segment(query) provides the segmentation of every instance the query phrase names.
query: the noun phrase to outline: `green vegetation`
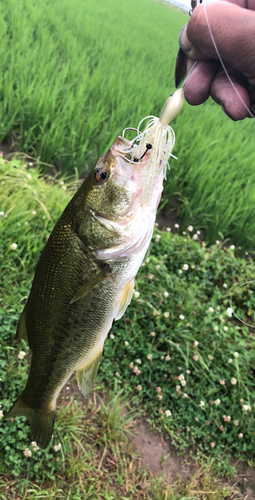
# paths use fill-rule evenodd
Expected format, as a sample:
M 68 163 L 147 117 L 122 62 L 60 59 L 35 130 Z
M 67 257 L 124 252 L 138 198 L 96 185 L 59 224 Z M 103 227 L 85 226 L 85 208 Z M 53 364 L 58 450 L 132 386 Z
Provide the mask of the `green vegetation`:
M 117 0 L 105 0 L 101 2 L 73 0 L 71 9 L 68 0 L 56 0 L 47 3 L 29 0 L 2 0 L 0 8 L 1 15 L 0 26 L 0 66 L 2 77 L 0 83 L 0 109 L 1 117 L 0 142 L 11 136 L 17 148 L 72 174 L 76 168 L 81 174 L 110 146 L 115 138 L 127 126 L 136 127 L 144 115 L 158 115 L 167 97 L 174 90 L 174 69 L 180 28 L 187 22 L 187 15 L 172 9 L 168 6 L 151 0 L 121 2 Z M 175 154 L 180 159 L 171 161 L 171 173 L 168 177 L 161 205 L 167 206 L 175 194 L 179 198 L 178 213 L 183 223 L 182 230 L 191 222 L 198 229 L 204 229 L 207 241 L 212 244 L 221 234 L 247 249 L 254 248 L 255 238 L 253 229 L 255 186 L 255 163 L 253 151 L 253 119 L 238 124 L 231 122 L 214 103 L 210 102 L 196 108 L 186 105 L 173 123 L 176 134 Z
M 99 410 L 90 406 L 82 407 L 86 400 L 81 399 L 78 403 L 61 400 L 52 443 L 46 451 L 36 450 L 34 445 L 30 445 L 28 426 L 21 417 L 6 422 L 1 419 L 0 434 L 0 473 L 8 476 L 9 498 L 17 498 L 16 493 L 22 494 L 21 498 L 37 498 L 36 489 L 40 486 L 45 494 L 39 498 L 50 498 L 54 491 L 58 498 L 68 498 L 73 487 L 76 495 L 92 495 L 85 498 L 118 498 L 118 484 L 124 498 L 128 498 L 125 486 L 127 467 L 133 456 L 125 437 L 135 415 L 142 411 L 153 427 L 171 438 L 171 445 L 183 453 L 188 447 L 198 459 L 205 456 L 219 459 L 213 467 L 214 472 L 230 474 L 228 462 L 231 455 L 254 461 L 255 393 L 254 372 L 255 332 L 235 319 L 234 312 L 247 323 L 253 324 L 255 306 L 253 284 L 242 284 L 252 281 L 255 269 L 251 256 L 239 257 L 236 250 L 219 243 L 208 249 L 189 235 L 180 236 L 155 230 L 150 256 L 142 266 L 137 278 L 135 295 L 124 318 L 114 324 L 106 343 L 99 373 L 102 388 L 106 385 L 114 390 L 108 404 L 101 401 Z M 35 265 L 49 233 L 68 200 L 73 189 L 63 181 L 39 177 L 39 169 L 29 169 L 17 158 L 10 163 L 0 159 L 0 176 L 2 188 L 0 199 L 0 226 L 2 246 L 0 258 L 2 262 L 0 296 L 1 347 L 0 366 L 1 415 L 6 412 L 25 385 L 28 368 L 28 347 L 23 340 L 18 345 L 12 339 L 22 307 L 28 295 Z M 136 498 L 158 498 L 158 487 L 162 490 L 162 498 L 179 499 L 191 488 L 191 483 L 179 485 L 176 490 L 157 480 L 148 487 L 148 475 L 137 466 L 132 471 L 128 492 Z M 116 464 L 107 478 L 103 465 L 107 456 Z M 131 402 L 132 412 L 126 405 L 126 413 L 122 414 L 123 400 Z M 211 499 L 222 498 L 222 486 Z M 209 475 L 208 491 L 212 489 L 213 476 Z M 89 471 L 99 470 L 96 483 L 94 473 Z M 204 479 L 207 474 L 200 469 L 199 473 Z M 4 499 L 4 485 L 0 491 Z M 233 312 L 229 311 L 230 299 Z M 190 497 L 194 498 L 196 487 Z

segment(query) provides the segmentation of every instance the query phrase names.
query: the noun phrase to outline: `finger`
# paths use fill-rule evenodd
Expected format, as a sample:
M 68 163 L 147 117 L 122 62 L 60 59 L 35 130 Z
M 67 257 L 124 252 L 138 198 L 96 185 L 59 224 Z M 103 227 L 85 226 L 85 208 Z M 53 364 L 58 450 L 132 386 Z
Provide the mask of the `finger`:
M 222 1 L 226 1 L 226 2 L 238 5 L 244 9 L 255 10 L 255 0 L 224 0 Z
M 194 105 L 199 105 L 206 101 L 210 95 L 210 90 L 212 82 L 217 71 L 219 67 L 219 63 L 215 61 L 198 61 L 193 69 L 187 78 L 184 87 L 184 94 L 185 98 L 189 104 Z M 187 71 L 191 71 L 190 70 L 194 64 L 194 60 L 188 60 L 187 67 Z
M 211 89 L 210 88 L 211 96 L 215 102 L 221 105 L 224 112 L 231 118 L 235 121 L 242 120 L 248 116 L 249 116 L 250 102 L 250 98 L 248 93 L 242 82 L 235 75 L 231 75 L 231 79 L 234 84 L 234 88 L 231 84 L 224 72 L 216 75 L 212 82 Z
M 182 30 L 179 37 L 179 45 L 183 52 L 191 58 L 195 60 L 205 59 L 210 58 L 201 50 L 197 49 L 193 46 L 192 45 L 188 38 L 187 33 L 187 26 L 189 25 L 185 25 L 182 29 Z
M 211 58 L 218 58 L 219 52 L 223 60 L 242 72 L 249 78 L 255 78 L 255 64 L 253 47 L 255 46 L 255 12 L 250 10 L 244 9 L 237 5 L 226 2 L 218 2 L 217 4 L 211 3 L 199 5 L 195 8 L 187 27 L 186 34 L 192 46 L 191 50 L 188 53 L 189 57 L 198 58 L 195 50 L 202 52 L 207 56 Z M 218 51 L 216 51 L 213 38 L 217 47 Z

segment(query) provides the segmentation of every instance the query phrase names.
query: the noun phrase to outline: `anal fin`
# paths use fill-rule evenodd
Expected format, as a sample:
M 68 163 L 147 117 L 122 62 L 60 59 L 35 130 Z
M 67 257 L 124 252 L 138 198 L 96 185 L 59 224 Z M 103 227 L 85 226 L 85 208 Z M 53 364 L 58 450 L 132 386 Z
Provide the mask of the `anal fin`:
M 100 348 L 97 352 L 93 357 L 93 358 L 88 361 L 88 363 L 81 368 L 76 371 L 77 379 L 79 388 L 85 397 L 90 393 L 97 373 L 102 354 L 102 349 L 100 346 Z
M 134 278 L 132 278 L 123 289 L 120 296 L 119 301 L 117 305 L 114 317 L 116 321 L 122 317 L 131 301 L 134 287 Z

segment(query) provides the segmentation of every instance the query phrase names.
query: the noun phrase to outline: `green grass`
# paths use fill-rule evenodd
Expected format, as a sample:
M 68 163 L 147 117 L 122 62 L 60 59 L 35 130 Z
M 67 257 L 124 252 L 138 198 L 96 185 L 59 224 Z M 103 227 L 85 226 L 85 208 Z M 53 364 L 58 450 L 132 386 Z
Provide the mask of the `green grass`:
M 188 16 L 171 8 L 167 5 L 149 0 L 121 2 L 114 0 L 101 2 L 74 0 L 71 9 L 68 0 L 43 3 L 38 0 L 5 0 L 1 3 L 0 42 L 0 111 L 1 117 L 0 142 L 11 136 L 18 149 L 31 154 L 45 162 L 54 164 L 63 171 L 73 173 L 76 168 L 82 174 L 110 145 L 126 126 L 136 127 L 143 117 L 151 114 L 158 115 L 167 97 L 174 90 L 174 69 L 180 28 L 188 21 Z M 196 228 L 204 229 L 207 241 L 211 244 L 222 235 L 249 249 L 254 247 L 254 234 L 255 163 L 253 151 L 254 120 L 234 124 L 226 117 L 215 103 L 209 102 L 196 108 L 186 105 L 173 123 L 176 134 L 176 144 L 174 152 L 180 159 L 171 161 L 171 172 L 168 177 L 161 207 L 166 206 L 176 194 L 179 200 L 178 213 L 182 221 L 182 230 L 192 221 Z
M 165 483 L 153 482 L 144 471 L 135 468 L 128 492 L 135 498 L 157 498 L 158 487 L 162 493 L 162 499 L 203 498 L 203 486 L 211 491 L 215 473 L 226 475 L 230 474 L 229 459 L 233 455 L 254 465 L 255 389 L 254 379 L 255 345 L 254 330 L 236 320 L 235 316 L 229 317 L 227 311 L 231 304 L 234 312 L 246 323 L 254 324 L 254 283 L 243 285 L 254 277 L 255 267 L 251 256 L 239 257 L 236 249 L 226 248 L 221 242 L 209 248 L 199 244 L 193 237 L 161 232 L 155 230 L 150 256 L 142 267 L 136 280 L 136 294 L 124 318 L 113 325 L 111 334 L 106 341 L 99 373 L 102 388 L 105 384 L 113 390 L 109 403 L 102 402 L 91 423 L 87 407 L 82 409 L 82 400 L 71 405 L 62 399 L 51 445 L 46 451 L 34 451 L 29 439 L 30 430 L 22 417 L 6 422 L 0 421 L 0 473 L 3 477 L 2 498 L 7 484 L 10 489 L 9 498 L 35 498 L 50 498 L 53 493 L 59 498 L 69 498 L 71 491 L 86 498 L 118 498 L 119 492 L 127 499 L 124 483 L 126 463 L 130 462 L 132 454 L 129 450 L 125 436 L 131 419 L 142 410 L 153 428 L 164 433 L 179 453 L 192 452 L 197 459 L 205 461 L 206 469 L 199 469 L 199 478 L 172 488 Z M 73 187 L 62 181 L 40 177 L 38 169 L 27 169 L 17 158 L 10 163 L 0 160 L 0 175 L 2 187 L 0 198 L 1 262 L 0 313 L 1 335 L 0 374 L 1 412 L 6 412 L 25 385 L 28 369 L 28 348 L 24 341 L 17 344 L 12 339 L 19 317 L 28 294 L 36 262 L 54 224 L 70 197 Z M 116 466 L 110 473 L 100 468 L 108 455 Z M 222 498 L 223 486 L 214 486 L 212 500 Z M 124 401 L 131 405 L 126 414 L 121 413 Z M 23 453 L 28 447 L 33 456 L 27 459 Z M 202 493 L 197 496 L 195 483 L 200 485 Z M 94 471 L 100 469 L 97 480 L 94 484 Z M 57 453 L 53 448 L 60 442 L 62 447 Z M 18 358 L 19 351 L 25 352 L 23 359 Z M 138 376 L 134 371 L 135 366 L 142 371 Z

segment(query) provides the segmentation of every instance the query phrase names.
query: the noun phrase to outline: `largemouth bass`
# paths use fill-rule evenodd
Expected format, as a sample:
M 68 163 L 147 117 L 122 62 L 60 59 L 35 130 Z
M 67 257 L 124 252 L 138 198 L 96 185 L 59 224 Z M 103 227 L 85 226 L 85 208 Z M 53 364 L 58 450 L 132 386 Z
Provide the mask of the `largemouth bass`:
M 30 423 L 33 440 L 42 448 L 46 448 L 52 436 L 55 414 L 56 401 L 60 391 L 75 370 L 80 390 L 86 396 L 91 389 L 98 369 L 105 339 L 114 320 L 121 318 L 132 298 L 135 277 L 146 253 L 151 240 L 158 205 L 163 187 L 164 169 L 162 159 L 166 153 L 161 141 L 157 151 L 155 130 L 150 130 L 150 135 L 139 135 L 136 141 L 131 142 L 123 137 L 118 137 L 112 146 L 97 162 L 58 220 L 39 259 L 29 297 L 18 324 L 16 339 L 27 338 L 32 354 L 30 370 L 26 387 L 6 416 L 8 418 L 19 415 L 26 416 Z M 163 120 L 156 127 L 164 127 Z M 151 143 L 145 143 L 149 136 Z

